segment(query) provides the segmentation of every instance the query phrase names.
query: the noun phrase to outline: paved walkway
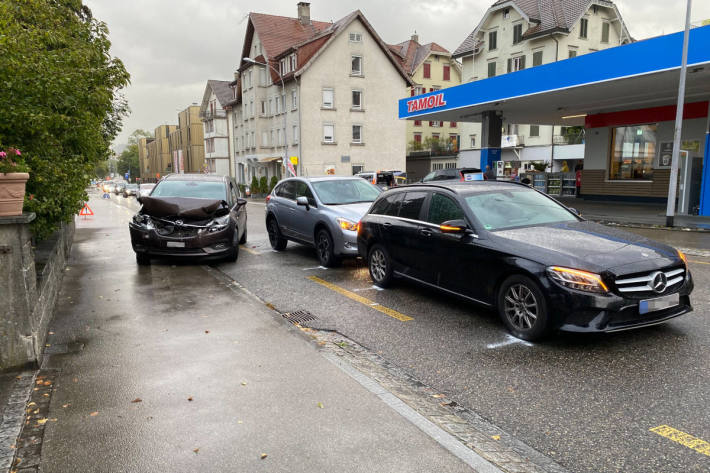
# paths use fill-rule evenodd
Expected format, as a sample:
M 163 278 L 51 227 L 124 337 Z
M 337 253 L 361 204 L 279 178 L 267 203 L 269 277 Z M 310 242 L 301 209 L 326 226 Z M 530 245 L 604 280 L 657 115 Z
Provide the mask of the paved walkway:
M 389 403 L 377 383 L 356 378 L 324 356 L 304 334 L 246 292 L 199 265 L 157 263 L 147 267 L 136 266 L 126 227 L 131 212 L 110 202 L 95 199 L 90 202 L 96 217 L 78 220 L 76 238 L 49 336 L 46 356 L 31 401 L 40 407 L 32 411 L 18 450 L 18 471 L 67 472 L 194 472 L 258 471 L 317 472 L 325 471 L 398 472 L 427 471 L 446 472 L 499 471 L 471 451 L 451 443 L 452 437 L 414 412 L 409 417 Z M 43 437 L 40 449 L 35 439 Z

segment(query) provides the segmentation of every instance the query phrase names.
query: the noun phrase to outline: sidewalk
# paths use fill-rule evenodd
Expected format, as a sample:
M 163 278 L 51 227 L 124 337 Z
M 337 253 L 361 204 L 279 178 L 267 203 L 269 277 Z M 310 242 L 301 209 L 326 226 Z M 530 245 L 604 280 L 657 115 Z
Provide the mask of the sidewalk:
M 198 472 L 255 471 L 321 472 L 325 471 L 400 472 L 423 471 L 452 472 L 477 471 L 499 471 L 488 462 L 444 448 L 447 433 L 418 427 L 326 357 L 302 333 L 244 291 L 214 276 L 200 265 L 157 263 L 145 268 L 136 266 L 126 227 L 131 212 L 108 201 L 93 199 L 90 204 L 96 215 L 91 220 L 78 220 L 74 248 L 52 324 L 44 361 L 31 400 L 50 399 L 46 408 L 37 408 L 24 428 L 36 437 L 44 435 L 41 450 L 24 437 L 19 444 L 17 471 L 68 472 Z

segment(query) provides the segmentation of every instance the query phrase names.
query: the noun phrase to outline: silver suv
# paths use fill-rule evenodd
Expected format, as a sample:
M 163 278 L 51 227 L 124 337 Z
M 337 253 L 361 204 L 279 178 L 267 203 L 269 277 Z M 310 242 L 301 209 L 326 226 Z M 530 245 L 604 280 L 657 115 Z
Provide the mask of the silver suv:
M 358 177 L 341 177 L 329 176 L 314 178 L 289 178 L 278 183 L 266 200 L 266 226 L 272 248 L 279 251 L 285 250 L 288 240 L 315 247 L 321 264 L 327 267 L 336 266 L 342 257 L 358 255 L 357 232 L 358 222 L 381 192 L 379 188 Z

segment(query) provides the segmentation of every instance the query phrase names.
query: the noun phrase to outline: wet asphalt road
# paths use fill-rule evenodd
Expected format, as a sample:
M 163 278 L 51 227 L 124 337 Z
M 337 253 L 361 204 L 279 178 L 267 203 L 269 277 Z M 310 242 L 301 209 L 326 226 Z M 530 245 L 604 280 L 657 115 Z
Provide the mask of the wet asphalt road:
M 609 335 L 560 335 L 540 344 L 521 343 L 509 337 L 494 313 L 421 287 L 402 282 L 387 290 L 375 290 L 363 263 L 352 259 L 337 269 L 321 269 L 313 250 L 291 242 L 283 253 L 271 251 L 264 226 L 264 204 L 249 203 L 249 243 L 241 249 L 238 263 L 215 265 L 283 313 L 307 309 L 323 323 L 411 372 L 415 376 L 574 472 L 710 472 L 710 457 L 648 430 L 663 424 L 710 442 L 710 329 L 708 325 L 710 259 L 691 257 L 690 267 L 695 279 L 694 312 L 657 327 Z M 312 281 L 307 277 L 314 276 L 414 319 L 405 323 Z M 707 247 L 709 235 L 695 235 L 700 247 Z M 672 242 L 672 232 L 664 233 L 662 240 Z M 117 198 L 117 204 L 135 206 Z

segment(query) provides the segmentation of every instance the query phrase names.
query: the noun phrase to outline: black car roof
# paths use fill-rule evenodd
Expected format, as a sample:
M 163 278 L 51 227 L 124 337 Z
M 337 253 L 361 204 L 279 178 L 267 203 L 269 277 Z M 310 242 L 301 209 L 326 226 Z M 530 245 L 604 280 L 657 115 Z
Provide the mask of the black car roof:
M 225 182 L 228 178 L 225 176 L 220 175 L 204 174 L 193 173 L 189 174 L 170 174 L 164 177 L 163 180 L 180 181 L 196 181 L 219 182 Z
M 510 189 L 512 187 L 523 187 L 532 190 L 529 186 L 521 183 L 509 181 L 494 181 L 471 181 L 467 182 L 455 181 L 438 181 L 423 183 L 414 183 L 394 188 L 391 190 L 404 190 L 414 188 L 426 188 L 424 189 L 440 188 L 447 189 L 457 193 L 485 192 Z

